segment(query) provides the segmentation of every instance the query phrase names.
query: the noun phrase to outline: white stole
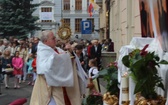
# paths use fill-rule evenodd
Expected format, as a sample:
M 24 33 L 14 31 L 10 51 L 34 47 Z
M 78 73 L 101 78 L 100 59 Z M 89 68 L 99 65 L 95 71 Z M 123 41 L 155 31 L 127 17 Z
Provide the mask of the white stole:
M 88 75 L 87 75 L 82 67 L 78 56 L 74 53 L 75 57 L 75 60 L 77 64 L 77 71 L 79 78 L 79 82 L 82 82 L 78 84 L 80 85 L 80 89 L 81 93 L 85 94 L 86 92 L 87 83 Z M 83 85 L 85 86 L 82 86 Z

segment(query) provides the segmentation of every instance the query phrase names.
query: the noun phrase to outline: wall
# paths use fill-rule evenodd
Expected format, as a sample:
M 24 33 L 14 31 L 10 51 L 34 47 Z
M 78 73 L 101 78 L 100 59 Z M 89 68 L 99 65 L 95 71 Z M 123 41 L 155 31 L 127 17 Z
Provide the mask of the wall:
M 137 0 L 111 0 L 110 21 L 110 38 L 113 40 L 114 44 L 114 48 L 117 55 L 118 56 L 119 51 L 122 46 L 129 44 L 132 38 L 132 37 L 141 36 L 140 19 L 139 5 L 139 1 Z
M 100 20 L 100 27 L 99 31 L 100 35 L 100 40 L 104 39 L 106 31 L 104 31 L 106 27 L 106 9 L 105 0 L 102 0 L 102 6 L 99 13 L 101 14 L 99 14 Z

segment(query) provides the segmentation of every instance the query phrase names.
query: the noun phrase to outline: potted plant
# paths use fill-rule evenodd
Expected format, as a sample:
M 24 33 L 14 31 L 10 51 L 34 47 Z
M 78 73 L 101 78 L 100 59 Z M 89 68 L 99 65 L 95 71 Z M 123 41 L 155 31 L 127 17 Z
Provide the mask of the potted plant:
M 103 99 L 107 105 L 118 105 L 119 92 L 118 81 L 118 71 L 117 62 L 113 62 L 109 63 L 107 67 L 99 71 L 99 72 L 96 78 L 98 77 L 102 77 L 105 82 L 106 80 L 107 85 L 106 83 L 106 90 L 107 92 L 103 95 Z
M 157 68 L 159 67 L 159 64 L 168 64 L 168 62 L 164 60 L 159 61 L 161 60 L 160 59 L 158 55 L 155 55 L 155 52 L 150 52 L 146 51 L 146 50 L 148 46 L 147 44 L 142 50 L 138 49 L 133 50 L 129 55 L 124 56 L 122 60 L 123 64 L 127 67 L 129 68 L 130 74 L 130 75 L 135 83 L 135 87 L 134 94 L 140 93 L 140 96 L 142 96 L 149 101 L 150 100 L 157 100 L 159 98 L 158 95 L 155 90 L 157 86 L 163 89 L 164 91 L 164 87 L 162 82 L 162 78 L 160 77 L 159 77 Z M 160 105 L 162 104 L 157 104 Z
M 94 94 L 91 94 L 84 98 L 82 102 L 82 105 L 103 105 L 102 96 L 101 94 L 95 91 L 95 92 L 92 93 Z

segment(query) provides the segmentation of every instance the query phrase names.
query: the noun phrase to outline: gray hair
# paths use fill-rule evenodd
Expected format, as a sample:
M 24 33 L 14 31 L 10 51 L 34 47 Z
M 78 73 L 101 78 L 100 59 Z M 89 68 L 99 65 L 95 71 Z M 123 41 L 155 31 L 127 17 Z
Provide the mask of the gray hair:
M 46 41 L 48 38 L 49 33 L 53 31 L 49 30 L 44 30 L 46 31 L 42 31 L 42 35 L 40 39 L 41 39 L 42 42 Z

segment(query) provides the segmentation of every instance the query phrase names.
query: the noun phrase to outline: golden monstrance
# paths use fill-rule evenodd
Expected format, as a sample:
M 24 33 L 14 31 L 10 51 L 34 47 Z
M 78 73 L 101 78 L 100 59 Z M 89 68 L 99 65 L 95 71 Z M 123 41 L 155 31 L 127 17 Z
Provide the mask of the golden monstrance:
M 64 23 L 64 19 L 61 20 L 62 24 L 58 31 L 58 35 L 62 40 L 66 40 L 70 38 L 71 36 L 71 30 L 69 26 Z

